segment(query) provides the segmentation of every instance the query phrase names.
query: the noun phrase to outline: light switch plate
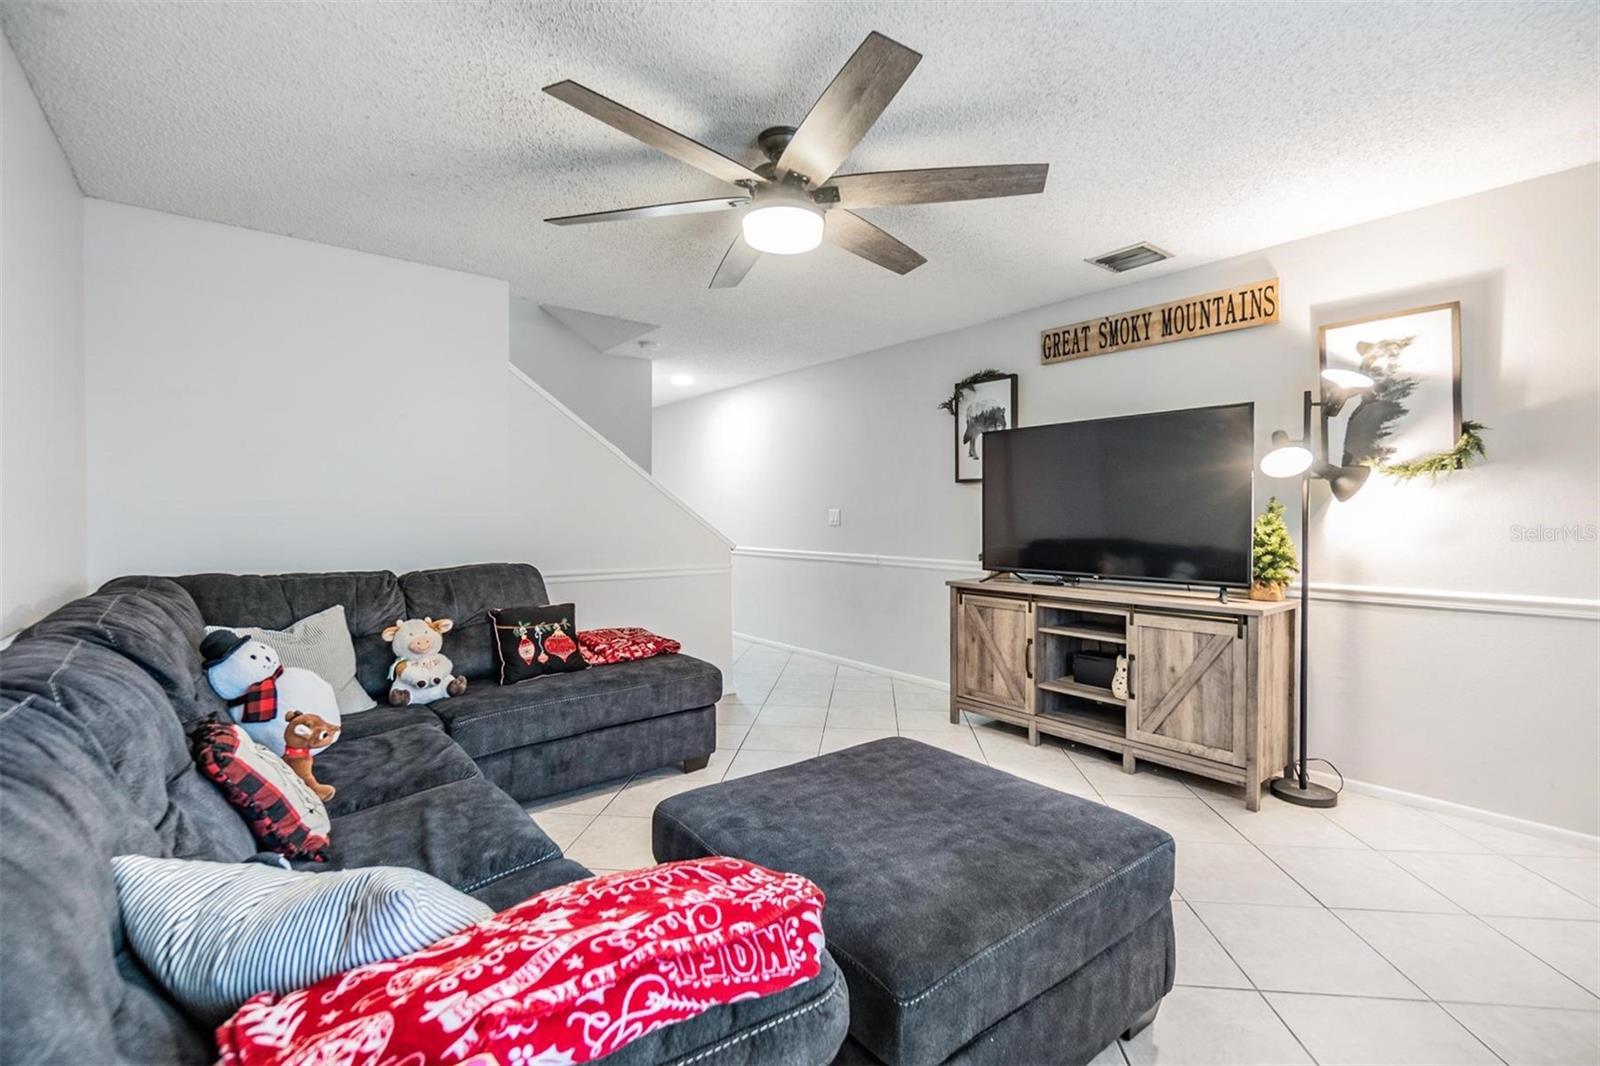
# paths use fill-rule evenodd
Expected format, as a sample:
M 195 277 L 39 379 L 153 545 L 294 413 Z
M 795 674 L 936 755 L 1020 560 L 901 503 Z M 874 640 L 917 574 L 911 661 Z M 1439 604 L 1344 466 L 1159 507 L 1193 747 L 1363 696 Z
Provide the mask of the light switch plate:
M 828 526 L 837 527 L 842 525 L 842 515 L 840 509 L 835 508 L 828 511 Z

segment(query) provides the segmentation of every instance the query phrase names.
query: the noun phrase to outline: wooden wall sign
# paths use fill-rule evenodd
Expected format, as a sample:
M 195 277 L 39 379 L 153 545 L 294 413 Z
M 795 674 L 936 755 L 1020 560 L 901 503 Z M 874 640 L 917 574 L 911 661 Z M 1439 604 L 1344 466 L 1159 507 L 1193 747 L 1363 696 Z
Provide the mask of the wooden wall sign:
M 1279 321 L 1279 293 L 1277 277 L 1263 281 L 1070 324 L 1041 332 L 1041 363 L 1050 364 L 1275 323 Z

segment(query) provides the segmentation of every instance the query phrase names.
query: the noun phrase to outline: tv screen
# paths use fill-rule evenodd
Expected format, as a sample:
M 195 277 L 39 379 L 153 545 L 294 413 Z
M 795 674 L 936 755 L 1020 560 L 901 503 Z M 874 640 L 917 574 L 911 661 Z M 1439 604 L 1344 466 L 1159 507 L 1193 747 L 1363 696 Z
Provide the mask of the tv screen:
M 1253 403 L 1237 404 L 988 432 L 983 435 L 983 566 L 990 570 L 1217 586 L 1246 586 L 1250 580 L 1252 531 Z

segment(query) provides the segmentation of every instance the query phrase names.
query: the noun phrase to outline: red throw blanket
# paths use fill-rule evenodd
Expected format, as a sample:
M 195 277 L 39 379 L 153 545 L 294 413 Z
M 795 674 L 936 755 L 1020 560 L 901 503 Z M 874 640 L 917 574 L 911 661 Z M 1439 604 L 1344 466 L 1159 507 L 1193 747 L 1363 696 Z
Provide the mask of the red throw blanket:
M 476 1055 L 491 1055 L 497 1063 L 582 1063 L 597 1059 L 665 1025 L 688 1019 L 718 1005 L 775 993 L 815 977 L 821 971 L 823 893 L 806 878 L 716 856 L 560 885 L 406 957 L 352 969 L 285 996 L 264 993 L 251 999 L 215 1032 L 223 1066 L 279 1066 L 332 1063 L 408 1064 L 459 1063 Z
M 611 664 L 679 652 L 681 643 L 638 627 L 621 627 L 586 630 L 578 632 L 578 639 L 583 657 L 589 665 Z

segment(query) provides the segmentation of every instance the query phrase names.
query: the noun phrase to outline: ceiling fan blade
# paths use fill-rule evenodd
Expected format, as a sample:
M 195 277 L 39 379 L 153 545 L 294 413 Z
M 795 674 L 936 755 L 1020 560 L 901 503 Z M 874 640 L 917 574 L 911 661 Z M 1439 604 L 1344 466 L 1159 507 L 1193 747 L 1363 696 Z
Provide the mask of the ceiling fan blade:
M 861 217 L 847 210 L 835 208 L 826 213 L 824 235 L 830 242 L 871 262 L 903 276 L 926 262 L 925 257 Z
M 814 195 L 819 203 L 835 202 L 844 207 L 866 207 L 946 202 L 1035 194 L 1043 192 L 1048 172 L 1048 163 L 937 168 L 838 175 Z M 827 195 L 830 189 L 837 190 L 838 200 L 834 201 Z
M 567 225 L 626 220 L 659 218 L 722 211 L 742 207 L 750 203 L 750 198 L 741 195 L 718 198 L 658 204 L 582 214 L 555 217 L 544 219 L 548 224 Z
M 715 289 L 735 287 L 740 283 L 762 254 L 746 243 L 741 233 L 732 243 L 725 254 L 711 282 L 709 287 Z
M 922 55 L 876 32 L 871 32 L 811 108 L 776 163 L 779 171 L 795 171 L 809 179 L 813 187 L 824 184 L 869 130 L 918 64 Z
M 747 181 L 765 184 L 767 180 L 742 164 L 573 81 L 566 80 L 544 87 L 543 91 L 642 142 L 724 181 L 732 183 Z

